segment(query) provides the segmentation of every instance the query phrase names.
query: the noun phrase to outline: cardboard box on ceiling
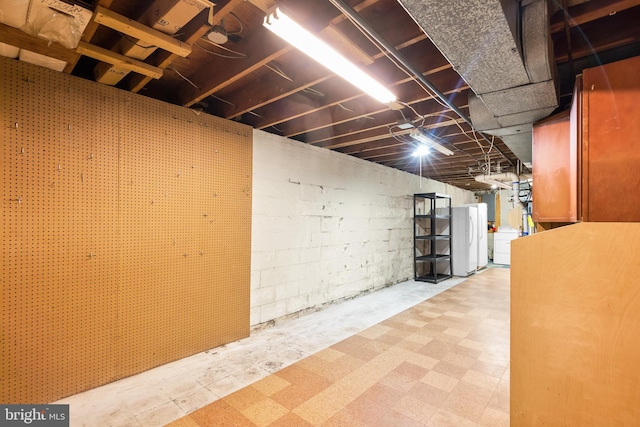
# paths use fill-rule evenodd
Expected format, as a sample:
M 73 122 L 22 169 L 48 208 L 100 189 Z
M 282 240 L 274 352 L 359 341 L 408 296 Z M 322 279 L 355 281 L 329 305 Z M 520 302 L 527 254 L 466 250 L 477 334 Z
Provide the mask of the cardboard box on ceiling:
M 32 24 L 35 20 L 41 10 L 48 7 L 73 17 L 79 30 L 83 32 L 90 21 L 93 15 L 92 11 L 77 5 L 72 5 L 59 0 L 38 0 L 30 3 L 27 19 L 27 24 Z M 58 71 L 62 71 L 66 66 L 66 62 L 36 53 L 21 49 L 19 55 L 20 60 L 48 68 Z

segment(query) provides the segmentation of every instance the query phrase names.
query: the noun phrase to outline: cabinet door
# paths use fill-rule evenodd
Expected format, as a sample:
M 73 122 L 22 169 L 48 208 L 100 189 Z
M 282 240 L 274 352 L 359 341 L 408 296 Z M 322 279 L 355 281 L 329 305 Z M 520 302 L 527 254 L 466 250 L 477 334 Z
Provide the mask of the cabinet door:
M 612 221 L 621 222 L 640 221 L 640 139 L 640 79 L 637 74 L 640 69 L 640 56 L 583 71 L 583 115 L 582 130 L 583 134 L 582 149 L 582 200 L 583 220 L 588 221 Z
M 533 204 L 532 215 L 535 222 L 574 222 L 578 221 L 577 208 L 578 204 L 577 189 L 577 141 L 571 137 L 571 126 L 570 113 L 566 111 L 553 116 L 535 124 L 533 128 Z

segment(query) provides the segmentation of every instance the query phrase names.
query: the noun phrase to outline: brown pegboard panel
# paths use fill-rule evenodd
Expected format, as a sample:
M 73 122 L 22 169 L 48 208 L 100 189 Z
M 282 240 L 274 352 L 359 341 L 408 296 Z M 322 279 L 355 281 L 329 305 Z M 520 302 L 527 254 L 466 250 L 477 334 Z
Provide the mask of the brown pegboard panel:
M 249 312 L 251 181 L 251 128 L 230 123 L 225 129 L 220 124 L 226 121 L 160 102 L 123 94 L 121 121 L 121 216 L 123 247 L 119 300 L 119 318 L 132 320 L 121 331 L 121 367 L 123 376 L 183 357 L 249 335 Z M 220 227 L 224 224 L 231 224 L 236 227 Z M 243 250 L 231 250 L 239 245 Z M 233 224 L 239 217 L 243 222 Z
M 0 378 L 0 401 L 11 403 L 49 402 L 248 335 L 249 319 L 252 131 L 249 127 L 167 104 L 13 60 L 0 58 L 3 171 L 2 371 Z
M 67 395 L 111 381 L 116 377 L 116 358 L 111 349 L 114 342 L 116 324 L 117 252 L 111 241 L 117 234 L 117 145 L 113 103 L 95 101 L 111 96 L 100 86 L 12 60 L 2 60 L 3 187 L 2 357 L 2 385 L 0 399 L 3 403 L 44 403 L 58 396 Z
M 202 133 L 203 137 L 203 159 L 207 162 L 203 169 L 212 171 L 205 179 L 204 186 L 207 192 L 213 190 L 213 197 L 206 197 L 204 210 L 215 212 L 208 225 L 213 225 L 201 232 L 203 252 L 214 254 L 213 261 L 208 267 L 217 271 L 217 275 L 206 274 L 202 277 L 214 277 L 221 282 L 211 282 L 223 296 L 217 300 L 216 310 L 223 337 L 226 331 L 231 330 L 234 322 L 242 321 L 244 327 L 249 328 L 249 312 L 244 310 L 249 310 L 249 294 L 244 287 L 249 281 L 250 270 L 245 270 L 242 264 L 243 260 L 250 260 L 250 242 L 227 237 L 235 233 L 251 236 L 251 203 L 252 159 L 251 129 L 231 122 L 208 116 L 203 121 Z M 231 306 L 224 303 L 230 300 L 247 301 L 241 305 Z

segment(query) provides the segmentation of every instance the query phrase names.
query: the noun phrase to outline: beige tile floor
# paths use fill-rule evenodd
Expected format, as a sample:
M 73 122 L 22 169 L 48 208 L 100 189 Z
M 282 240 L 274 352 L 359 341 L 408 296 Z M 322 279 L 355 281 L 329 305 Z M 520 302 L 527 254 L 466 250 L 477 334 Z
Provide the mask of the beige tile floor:
M 461 284 L 354 335 L 171 423 L 170 427 L 227 425 L 246 426 L 478 426 L 497 427 L 509 425 L 509 270 L 492 269 L 468 279 Z
M 57 402 L 70 404 L 71 426 L 158 426 L 173 422 L 175 426 L 248 425 L 463 425 L 508 426 L 508 269 L 490 269 L 467 280 L 455 278 L 436 285 L 409 281 L 264 329 L 253 331 L 250 337 Z

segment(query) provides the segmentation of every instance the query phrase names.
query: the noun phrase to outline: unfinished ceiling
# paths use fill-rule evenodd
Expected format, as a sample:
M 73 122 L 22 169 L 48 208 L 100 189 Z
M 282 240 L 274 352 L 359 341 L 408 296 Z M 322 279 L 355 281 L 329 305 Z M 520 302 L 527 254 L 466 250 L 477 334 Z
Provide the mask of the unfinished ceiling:
M 404 108 L 395 110 L 373 100 L 267 31 L 261 23 L 276 4 L 273 0 L 219 0 L 212 9 L 208 0 L 101 0 L 80 5 L 93 16 L 86 19 L 79 47 L 71 49 L 39 39 L 15 28 L 22 25 L 3 11 L 0 38 L 0 54 L 22 58 L 33 52 L 58 60 L 55 66 L 61 71 L 243 123 L 273 133 L 416 174 L 420 171 L 418 159 L 412 156 L 416 143 L 409 135 L 410 129 L 397 124 L 407 122 L 430 132 L 455 154 L 449 156 L 433 151 L 423 159 L 422 175 L 476 192 L 490 188 L 473 177 L 489 172 L 529 172 L 531 156 L 530 124 L 569 105 L 575 75 L 582 69 L 640 54 L 640 0 L 562 1 L 530 0 L 439 1 L 435 0 L 280 0 L 277 4 L 392 90 Z M 4 0 L 0 6 L 8 10 L 26 3 L 61 3 L 56 0 Z

